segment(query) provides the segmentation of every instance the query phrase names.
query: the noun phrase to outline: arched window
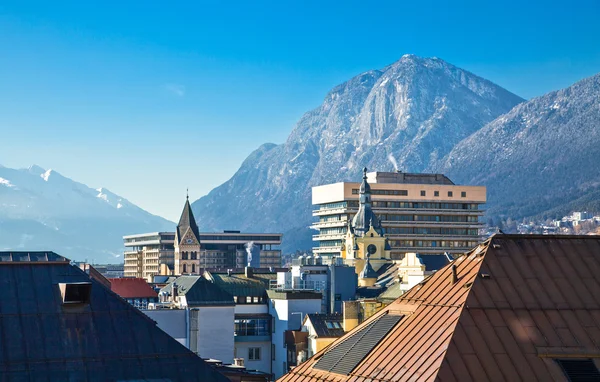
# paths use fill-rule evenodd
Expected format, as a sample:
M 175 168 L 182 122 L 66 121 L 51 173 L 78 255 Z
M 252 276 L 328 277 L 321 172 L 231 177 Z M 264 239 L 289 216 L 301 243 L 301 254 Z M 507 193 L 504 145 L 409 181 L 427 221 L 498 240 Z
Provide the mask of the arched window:
M 187 268 L 186 264 L 183 264 L 183 273 L 187 273 Z
M 196 260 L 197 258 L 197 253 L 198 252 L 195 251 L 191 252 L 191 258 L 192 260 Z
M 191 273 L 195 273 L 196 272 L 195 268 L 195 264 L 192 264 L 192 268 Z
M 187 260 L 188 258 L 188 252 L 184 252 L 186 251 L 182 252 L 182 256 L 181 256 L 183 260 Z

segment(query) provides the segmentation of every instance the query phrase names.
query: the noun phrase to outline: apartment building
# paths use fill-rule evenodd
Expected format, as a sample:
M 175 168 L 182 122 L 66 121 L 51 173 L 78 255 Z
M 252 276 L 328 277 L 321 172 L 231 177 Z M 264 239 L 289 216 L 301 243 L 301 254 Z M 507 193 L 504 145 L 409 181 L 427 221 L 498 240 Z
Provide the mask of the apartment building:
M 391 249 L 391 259 L 401 259 L 406 253 L 413 252 L 426 254 L 447 252 L 451 254 L 466 252 L 480 241 L 479 230 L 485 224 L 480 220 L 484 213 L 480 206 L 486 202 L 486 188 L 482 186 L 472 186 L 456 185 L 447 176 L 440 174 L 417 174 L 398 172 L 367 172 L 367 181 L 371 188 L 372 208 L 380 222 Z M 361 183 L 341 182 L 312 187 L 313 216 L 318 219 L 312 227 L 320 232 L 312 237 L 316 244 L 312 251 L 322 256 L 340 256 L 349 224 L 359 209 L 359 191 Z
M 123 273 L 124 277 L 143 278 L 150 282 L 153 275 L 159 274 L 160 264 L 165 264 L 172 269 L 174 262 L 174 248 L 175 232 L 155 232 L 149 233 L 124 236 L 123 239 L 125 248 L 124 255 L 124 269 Z

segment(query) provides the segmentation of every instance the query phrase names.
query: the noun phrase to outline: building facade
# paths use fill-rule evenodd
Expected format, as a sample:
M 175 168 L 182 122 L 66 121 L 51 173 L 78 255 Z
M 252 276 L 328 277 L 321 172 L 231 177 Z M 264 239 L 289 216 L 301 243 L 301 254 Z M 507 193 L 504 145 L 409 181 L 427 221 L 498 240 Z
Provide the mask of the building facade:
M 172 232 L 155 232 L 151 233 L 124 236 L 123 239 L 125 248 L 124 255 L 123 277 L 143 278 L 150 282 L 153 275 L 159 274 L 160 264 L 165 264 L 170 267 L 173 267 L 174 261 L 174 244 L 175 234 Z
M 430 253 L 445 253 L 458 254 L 466 251 L 476 245 L 481 239 L 478 231 L 484 224 L 481 219 L 484 213 L 480 206 L 486 202 L 486 188 L 482 186 L 469 186 L 457 185 L 445 176 L 440 174 L 413 174 L 398 172 L 371 172 L 366 174 L 371 193 L 371 208 L 378 218 L 390 247 L 390 255 L 392 259 L 401 259 L 407 252 Z M 349 225 L 359 209 L 360 183 L 342 182 L 312 187 L 313 216 L 318 219 L 312 227 L 320 232 L 312 237 L 316 244 L 312 251 L 322 256 L 340 256 L 342 251 Z

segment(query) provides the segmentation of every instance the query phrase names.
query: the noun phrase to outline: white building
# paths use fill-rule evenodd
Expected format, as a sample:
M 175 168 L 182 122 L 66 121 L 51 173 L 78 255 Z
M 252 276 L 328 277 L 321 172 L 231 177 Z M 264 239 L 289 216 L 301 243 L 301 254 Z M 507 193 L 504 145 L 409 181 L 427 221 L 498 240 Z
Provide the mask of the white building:
M 273 316 L 272 341 L 274 352 L 272 359 L 272 371 L 276 379 L 288 372 L 288 365 L 290 361 L 294 362 L 296 361 L 287 357 L 293 357 L 284 346 L 284 340 L 285 332 L 289 330 L 300 330 L 304 316 L 309 313 L 315 313 L 320 311 L 322 302 L 322 294 L 311 290 L 297 290 L 271 289 L 267 293 L 270 300 L 269 309 L 269 313 Z

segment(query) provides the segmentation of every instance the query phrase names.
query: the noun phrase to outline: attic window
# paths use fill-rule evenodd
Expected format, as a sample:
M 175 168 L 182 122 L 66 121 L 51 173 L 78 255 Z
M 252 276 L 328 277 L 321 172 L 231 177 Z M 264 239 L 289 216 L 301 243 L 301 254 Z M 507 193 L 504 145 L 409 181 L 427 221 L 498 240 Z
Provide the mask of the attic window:
M 403 315 L 394 315 L 386 314 L 373 321 L 359 330 L 352 332 L 343 339 L 336 345 L 332 347 L 314 364 L 314 368 L 324 371 L 347 375 L 355 369 L 358 365 L 399 322 L 403 317 Z
M 560 366 L 570 382 L 575 382 L 597 381 L 600 380 L 600 372 L 594 363 L 592 359 L 557 359 L 556 361 Z
M 59 288 L 61 293 L 63 305 L 80 304 L 89 304 L 92 285 L 91 282 L 78 282 L 76 283 L 59 283 Z

